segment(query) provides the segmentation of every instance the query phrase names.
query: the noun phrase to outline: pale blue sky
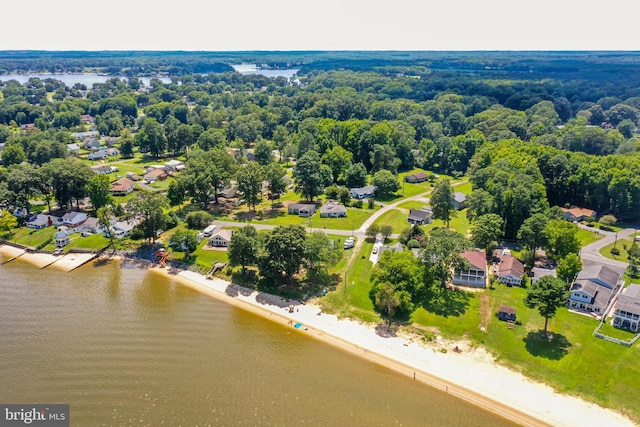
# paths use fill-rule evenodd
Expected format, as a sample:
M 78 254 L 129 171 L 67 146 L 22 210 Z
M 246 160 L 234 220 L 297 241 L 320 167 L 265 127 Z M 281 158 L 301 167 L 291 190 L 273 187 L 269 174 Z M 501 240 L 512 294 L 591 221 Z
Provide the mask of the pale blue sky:
M 13 2 L 1 5 L 0 49 L 89 50 L 420 50 L 640 50 L 640 39 L 637 28 L 640 15 L 635 13 L 638 7 L 633 0 L 610 0 L 603 2 L 588 0 L 540 0 L 525 2 L 513 0 L 421 0 L 368 1 L 340 0 L 309 1 L 299 0 L 183 0 L 168 2 L 153 0 L 112 0 L 101 2 L 82 0 L 31 0 L 27 2 Z

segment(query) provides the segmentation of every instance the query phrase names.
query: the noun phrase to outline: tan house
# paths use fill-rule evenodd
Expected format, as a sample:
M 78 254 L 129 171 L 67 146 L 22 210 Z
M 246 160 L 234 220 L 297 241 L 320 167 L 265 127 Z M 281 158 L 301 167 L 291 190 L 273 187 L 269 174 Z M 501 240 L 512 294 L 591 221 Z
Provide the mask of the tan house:
M 583 221 L 587 219 L 587 218 L 591 218 L 596 219 L 596 212 L 593 210 L 575 206 L 571 206 L 570 208 L 561 208 L 563 212 L 563 216 L 565 220 L 572 221 Z
M 224 229 L 219 229 L 214 232 L 208 240 L 208 246 L 217 247 L 228 247 L 234 230 Z
M 116 195 L 123 196 L 128 194 L 132 192 L 135 188 L 135 184 L 130 178 L 123 177 L 111 183 L 111 187 L 109 191 L 112 195 Z
M 487 279 L 487 269 L 486 254 L 484 250 L 478 250 L 474 251 L 465 251 L 460 256 L 468 262 L 468 269 L 457 269 L 454 271 L 453 280 L 454 285 L 466 286 L 480 288 L 485 288 Z

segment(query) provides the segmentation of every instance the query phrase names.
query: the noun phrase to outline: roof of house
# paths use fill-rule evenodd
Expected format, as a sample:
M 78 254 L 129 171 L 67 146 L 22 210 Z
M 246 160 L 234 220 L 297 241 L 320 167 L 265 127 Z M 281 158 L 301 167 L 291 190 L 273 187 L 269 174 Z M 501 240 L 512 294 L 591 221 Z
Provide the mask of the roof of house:
M 461 257 L 465 259 L 470 263 L 472 267 L 482 270 L 486 270 L 486 255 L 485 251 L 476 250 L 474 251 L 466 251 L 461 254 Z
M 73 143 L 72 144 L 68 144 L 67 147 L 68 150 L 79 150 L 80 148 L 77 144 Z
M 167 175 L 165 171 L 162 169 L 155 169 L 145 174 L 145 176 L 150 175 L 152 175 L 156 177 L 159 177 Z
M 71 212 L 67 212 L 62 218 L 64 220 L 74 220 L 77 216 L 81 215 L 85 215 L 86 217 L 86 214 L 80 212 L 74 211 L 69 211 Z
M 311 210 L 315 212 L 316 206 L 315 204 L 307 203 L 296 203 L 292 204 L 289 204 L 288 207 L 289 210 L 299 210 L 297 211 L 304 210 Z
M 501 305 L 500 304 L 499 311 L 500 312 L 510 314 L 516 314 L 516 308 L 511 306 Z
M 538 279 L 545 276 L 550 275 L 554 277 L 557 277 L 556 270 L 554 269 L 549 269 L 537 267 L 535 267 L 530 270 L 532 271 L 534 279 Z
M 613 289 L 603 286 L 591 280 L 583 279 L 574 283 L 571 288 L 571 292 L 581 291 L 591 296 L 592 298 L 591 303 L 597 306 L 604 307 L 608 304 L 609 299 Z
M 111 191 L 118 192 L 123 192 L 130 188 L 130 187 L 135 186 L 135 182 L 130 179 L 125 177 L 123 177 L 111 183 Z
M 210 240 L 211 240 L 217 237 L 221 238 L 226 241 L 230 241 L 231 238 L 233 233 L 233 230 L 227 229 L 217 229 L 212 235 L 209 239 Z
M 320 211 L 321 214 L 326 213 L 345 213 L 346 215 L 346 207 L 333 200 L 328 200 L 325 204 L 321 206 Z
M 356 188 L 351 188 L 350 191 L 357 194 L 372 194 L 376 191 L 376 186 L 372 185 L 368 185 L 368 186 Z
M 603 285 L 611 289 L 615 287 L 620 277 L 623 273 L 625 269 L 622 267 L 615 268 L 614 266 L 596 263 L 592 263 L 590 264 L 585 264 L 582 270 L 578 273 L 576 282 L 588 280 L 599 282 Z
M 405 178 L 405 180 L 410 179 L 427 179 L 428 177 L 426 173 L 424 172 L 416 172 L 416 173 L 408 175 Z
M 616 309 L 624 311 L 629 313 L 640 314 L 640 285 L 636 284 L 631 284 L 625 291 L 618 296 L 618 300 L 616 304 Z
M 423 221 L 433 216 L 431 211 L 421 210 L 410 209 L 410 214 L 409 212 L 408 220 L 419 221 Z
M 593 210 L 589 209 L 575 206 L 571 206 L 570 208 L 561 208 L 565 213 L 569 213 L 573 216 L 576 217 L 589 216 L 593 216 L 597 213 Z
M 503 255 L 500 262 L 498 266 L 498 274 L 499 276 L 512 274 L 517 277 L 522 278 L 524 274 L 524 264 L 518 259 L 512 255 Z
M 35 225 L 48 225 L 50 217 L 49 215 L 41 214 L 37 214 L 33 221 L 29 221 L 25 222 L 28 224 Z
M 98 226 L 99 220 L 98 218 L 90 217 L 88 218 L 87 218 L 83 224 L 83 226 L 95 227 Z
M 465 194 L 461 192 L 455 192 L 453 196 L 454 200 L 458 202 L 463 202 L 465 201 L 467 197 L 466 194 Z

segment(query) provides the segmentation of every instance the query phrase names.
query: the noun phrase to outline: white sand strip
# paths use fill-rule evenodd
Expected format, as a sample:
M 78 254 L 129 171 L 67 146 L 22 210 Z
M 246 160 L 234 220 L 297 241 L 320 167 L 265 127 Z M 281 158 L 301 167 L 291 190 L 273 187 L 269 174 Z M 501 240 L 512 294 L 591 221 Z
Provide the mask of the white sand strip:
M 18 248 L 8 245 L 0 245 L 0 252 L 3 256 L 5 258 L 4 261 L 6 261 L 12 258 L 22 255 L 25 251 L 26 250 Z
M 471 349 L 463 342 L 456 343 L 441 341 L 428 345 L 414 342 L 409 339 L 400 337 L 383 337 L 377 334 L 374 327 L 349 320 L 339 320 L 336 316 L 326 314 L 318 315 L 320 309 L 313 305 L 295 305 L 294 312 L 290 313 L 288 308 L 291 303 L 275 296 L 253 292 L 237 292 L 241 288 L 219 279 L 208 280 L 203 276 L 193 272 L 183 271 L 173 274 L 164 269 L 152 268 L 157 272 L 204 293 L 285 324 L 303 324 L 298 330 L 335 345 L 360 356 L 388 367 L 408 376 L 416 375 L 416 379 L 448 392 L 523 425 L 540 425 L 594 427 L 635 426 L 633 422 L 616 412 L 585 401 L 581 399 L 557 393 L 549 386 L 529 380 L 521 374 L 498 365 L 490 354 L 480 348 Z M 453 351 L 441 352 L 442 348 L 452 349 L 457 345 L 463 351 L 459 353 Z
M 60 256 L 55 256 L 50 254 L 42 253 L 37 253 L 25 252 L 20 258 L 20 259 L 28 262 L 38 268 L 42 268 L 60 260 Z
M 76 268 L 92 259 L 96 255 L 88 253 L 70 253 L 63 256 L 59 256 L 57 261 L 51 265 L 51 268 L 55 268 L 66 272 L 70 271 Z

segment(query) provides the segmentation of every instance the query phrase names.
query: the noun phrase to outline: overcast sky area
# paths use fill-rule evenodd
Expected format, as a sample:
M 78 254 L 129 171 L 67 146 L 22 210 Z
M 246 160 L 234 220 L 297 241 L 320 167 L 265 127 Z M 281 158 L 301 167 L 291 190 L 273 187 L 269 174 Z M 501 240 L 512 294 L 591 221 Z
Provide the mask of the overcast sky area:
M 3 19 L 0 25 L 0 50 L 184 50 L 188 51 L 311 50 L 640 50 L 638 4 L 629 0 L 609 0 L 605 2 L 566 0 L 539 0 L 526 2 L 510 0 L 424 0 L 420 1 L 400 0 L 379 1 L 327 0 L 313 2 L 301 0 L 217 0 L 182 0 L 169 2 L 154 0 L 111 0 L 99 2 L 83 0 L 31 0 L 27 2 L 10 1 L 0 7 Z

